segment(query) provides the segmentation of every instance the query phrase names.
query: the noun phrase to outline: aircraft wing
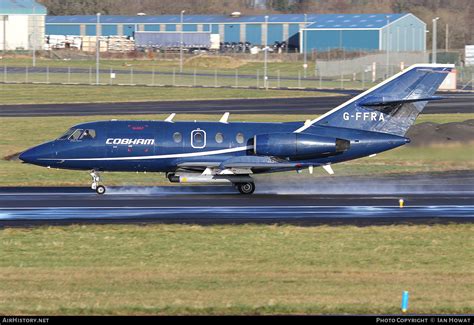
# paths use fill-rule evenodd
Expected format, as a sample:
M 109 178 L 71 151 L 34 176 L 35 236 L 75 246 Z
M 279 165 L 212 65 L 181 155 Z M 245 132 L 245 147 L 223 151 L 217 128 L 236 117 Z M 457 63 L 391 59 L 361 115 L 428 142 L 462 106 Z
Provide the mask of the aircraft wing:
M 201 172 L 209 170 L 218 169 L 221 163 L 219 162 L 208 162 L 204 161 L 200 162 L 195 161 L 197 162 L 187 162 L 179 163 L 177 166 L 178 170 L 190 171 L 197 172 Z
M 177 165 L 180 168 L 207 168 L 218 167 L 222 164 L 219 162 L 184 162 L 186 163 L 181 163 Z
M 222 165 L 226 168 L 241 168 L 258 169 L 262 169 L 283 168 L 298 168 L 302 166 L 301 164 L 289 163 L 265 163 L 259 162 L 261 163 L 252 163 L 254 164 L 246 163 L 225 163 Z

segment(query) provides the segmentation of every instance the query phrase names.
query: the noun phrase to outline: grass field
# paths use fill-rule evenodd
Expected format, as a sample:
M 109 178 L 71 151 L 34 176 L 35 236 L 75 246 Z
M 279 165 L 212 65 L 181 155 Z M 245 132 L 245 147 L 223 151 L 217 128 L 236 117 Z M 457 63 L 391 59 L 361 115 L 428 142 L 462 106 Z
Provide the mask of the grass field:
M 270 98 L 333 96 L 333 94 L 318 92 L 312 92 L 281 90 L 268 90 L 268 91 L 245 89 L 218 89 L 204 88 L 200 89 L 188 88 L 155 87 L 139 86 L 128 87 L 112 86 L 85 86 L 73 85 L 69 86 L 59 85 L 18 85 L 0 84 L 0 103 L 4 105 L 7 104 L 45 104 L 64 103 L 127 102 L 179 100 L 220 99 Z
M 0 231 L 0 314 L 48 315 L 65 314 L 339 314 L 399 313 L 402 290 L 410 291 L 410 313 L 459 314 L 474 313 L 474 256 L 473 225 L 370 227 L 324 227 L 302 228 L 291 226 L 196 226 L 158 225 L 154 226 L 78 226 L 28 229 L 5 229 Z
M 87 172 L 48 169 L 24 164 L 17 161 L 5 161 L 4 157 L 15 154 L 40 143 L 56 138 L 73 125 L 88 121 L 117 119 L 150 119 L 163 120 L 167 115 L 147 115 L 143 116 L 106 116 L 76 117 L 0 118 L 0 182 L 0 186 L 28 186 L 35 185 L 64 186 L 69 185 L 80 186 L 89 185 L 90 178 Z M 373 158 L 365 158 L 333 166 L 337 176 L 358 175 L 371 175 L 375 174 L 429 172 L 455 170 L 474 170 L 474 149 L 472 144 L 469 145 L 453 145 L 445 147 L 412 147 L 408 146 L 390 151 Z M 158 185 L 169 184 L 163 174 L 105 173 L 104 180 L 107 185 Z M 271 121 L 278 122 L 304 120 L 315 116 L 254 115 L 231 115 L 231 121 Z M 423 115 L 419 118 L 418 123 L 429 121 L 439 123 L 462 121 L 474 118 L 474 114 L 453 114 L 437 115 Z M 216 121 L 221 117 L 216 115 L 178 115 L 175 121 L 184 120 L 205 120 Z M 326 175 L 324 171 L 316 169 L 314 177 Z
M 264 65 L 263 57 L 260 61 L 241 59 L 233 57 L 219 56 L 195 56 L 193 57 L 187 57 L 184 62 L 184 71 L 190 72 L 196 69 L 203 72 L 212 73 L 217 69 L 223 74 L 233 74 L 237 68 L 241 74 L 255 75 L 258 69 L 263 73 Z M 101 59 L 100 63 L 101 69 L 112 69 L 118 71 L 128 71 L 132 68 L 138 71 L 156 71 L 171 72 L 180 68 L 180 62 L 178 57 L 167 59 L 158 59 L 154 60 L 146 59 Z M 43 58 L 37 58 L 37 67 L 81 68 L 84 69 L 95 68 L 96 63 L 95 57 L 89 60 L 63 60 Z M 298 76 L 298 72 L 303 72 L 303 61 L 299 61 L 287 62 L 270 60 L 268 63 L 268 70 L 269 74 L 276 74 L 280 70 L 282 75 L 291 76 Z M 5 57 L 0 62 L 0 66 L 17 67 L 31 67 L 32 63 L 32 58 L 25 57 Z M 308 71 L 313 72 L 315 68 L 315 64 L 311 59 L 308 63 Z

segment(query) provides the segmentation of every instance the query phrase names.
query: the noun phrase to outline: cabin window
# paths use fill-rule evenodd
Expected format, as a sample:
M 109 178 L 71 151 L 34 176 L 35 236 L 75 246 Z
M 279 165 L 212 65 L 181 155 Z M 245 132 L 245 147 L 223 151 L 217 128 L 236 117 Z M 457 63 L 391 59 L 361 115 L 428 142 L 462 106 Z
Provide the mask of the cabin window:
M 91 140 L 96 138 L 96 131 L 91 129 L 86 129 L 82 134 L 79 139 L 82 140 Z
M 173 139 L 175 143 L 180 143 L 182 140 L 182 134 L 178 132 L 175 132 L 173 135 Z
M 220 143 L 219 144 L 223 143 L 224 139 L 223 134 L 221 133 L 217 133 L 215 137 L 215 139 L 216 143 Z
M 242 133 L 238 133 L 236 136 L 236 139 L 237 143 L 241 144 L 244 143 L 244 135 Z

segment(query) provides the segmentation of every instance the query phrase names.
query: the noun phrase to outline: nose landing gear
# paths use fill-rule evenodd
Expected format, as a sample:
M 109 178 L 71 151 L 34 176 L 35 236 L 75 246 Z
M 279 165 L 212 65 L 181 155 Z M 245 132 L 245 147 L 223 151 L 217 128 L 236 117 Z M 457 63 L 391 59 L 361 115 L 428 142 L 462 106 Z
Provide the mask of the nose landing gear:
M 100 195 L 101 195 L 105 194 L 106 190 L 105 186 L 99 185 L 96 189 L 96 193 Z
M 96 191 L 97 194 L 101 195 L 105 194 L 106 190 L 106 187 L 102 185 L 99 185 L 100 179 L 98 172 L 94 171 L 93 170 L 90 174 L 92 178 L 92 182 L 91 189 Z
M 237 188 L 241 194 L 248 195 L 253 194 L 256 188 L 254 183 L 252 182 L 248 182 L 244 183 L 239 183 L 235 184 Z

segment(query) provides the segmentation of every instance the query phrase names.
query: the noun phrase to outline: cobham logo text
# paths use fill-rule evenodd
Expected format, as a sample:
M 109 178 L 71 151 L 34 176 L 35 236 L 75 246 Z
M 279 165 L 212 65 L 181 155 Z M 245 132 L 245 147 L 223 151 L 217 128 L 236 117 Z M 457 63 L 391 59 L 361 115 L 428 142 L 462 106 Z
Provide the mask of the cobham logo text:
M 343 119 L 346 121 L 352 120 L 361 121 L 385 121 L 384 115 L 380 113 L 374 112 L 357 112 L 354 114 L 350 114 L 346 112 L 344 113 L 343 114 Z
M 152 139 L 124 139 L 116 138 L 118 139 L 110 138 L 106 140 L 106 144 L 109 145 L 154 145 L 156 140 Z

